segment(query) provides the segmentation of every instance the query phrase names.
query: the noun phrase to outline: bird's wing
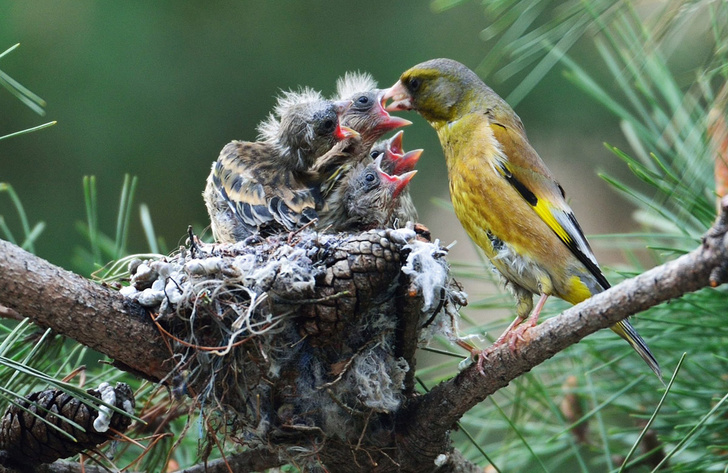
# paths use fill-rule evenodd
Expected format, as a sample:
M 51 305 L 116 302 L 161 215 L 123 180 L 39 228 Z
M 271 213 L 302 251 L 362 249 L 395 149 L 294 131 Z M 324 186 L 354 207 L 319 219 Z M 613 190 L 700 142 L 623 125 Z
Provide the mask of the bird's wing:
M 274 181 L 270 186 L 266 186 L 270 198 L 268 202 L 268 209 L 273 215 L 275 220 L 282 225 L 288 231 L 294 230 L 318 218 L 318 215 L 315 209 L 316 205 L 316 199 L 311 189 L 305 187 L 298 183 L 290 173 L 286 171 L 285 175 L 279 177 L 287 182 L 283 184 L 279 184 Z
M 266 227 L 276 222 L 283 226 L 286 230 L 293 230 L 309 222 L 317 217 L 315 210 L 315 200 L 309 189 L 298 182 L 290 171 L 281 168 L 266 155 L 267 150 L 260 143 L 232 142 L 223 149 L 213 171 L 213 183 L 242 223 L 251 227 L 258 228 Z
M 341 183 L 345 180 L 347 175 L 351 172 L 353 165 L 350 163 L 346 163 L 337 167 L 331 172 L 325 173 L 326 179 L 320 184 L 320 190 L 323 200 L 327 199 L 330 194 L 341 185 Z
M 584 234 L 571 209 L 566 202 L 564 191 L 545 166 L 536 152 L 527 141 L 521 131 L 492 121 L 491 126 L 495 137 L 502 147 L 507 160 L 498 163 L 500 173 L 516 190 L 574 255 L 588 270 L 605 290 L 610 286 L 600 268 Z

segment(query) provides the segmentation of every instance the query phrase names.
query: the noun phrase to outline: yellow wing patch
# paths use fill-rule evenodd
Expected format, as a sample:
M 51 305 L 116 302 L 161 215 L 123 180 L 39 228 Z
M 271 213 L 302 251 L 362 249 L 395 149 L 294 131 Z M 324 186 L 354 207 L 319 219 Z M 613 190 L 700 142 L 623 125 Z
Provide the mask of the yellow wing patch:
M 554 231 L 558 237 L 568 245 L 573 244 L 573 239 L 571 236 L 557 220 L 551 210 L 552 208 L 550 204 L 543 200 L 538 200 L 537 204 L 533 208 L 542 220 Z

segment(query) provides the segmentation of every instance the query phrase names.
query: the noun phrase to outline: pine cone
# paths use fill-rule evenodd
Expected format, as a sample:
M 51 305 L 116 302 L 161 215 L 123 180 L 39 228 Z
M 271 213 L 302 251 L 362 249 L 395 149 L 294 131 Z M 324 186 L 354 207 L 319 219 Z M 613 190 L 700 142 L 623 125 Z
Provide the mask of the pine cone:
M 13 464 L 24 465 L 33 465 L 52 462 L 58 459 L 70 457 L 100 444 L 110 439 L 112 435 L 108 430 L 109 426 L 118 431 L 124 432 L 132 422 L 130 418 L 102 406 L 100 411 L 84 404 L 78 399 L 60 390 L 50 389 L 33 393 L 8 408 L 0 422 L 0 450 L 5 450 L 6 456 Z M 135 403 L 131 388 L 126 383 L 120 383 L 114 388 L 103 382 L 98 389 L 87 390 L 88 393 L 132 414 Z M 56 426 L 73 437 L 75 442 L 47 424 L 49 423 Z M 85 432 L 66 421 L 71 420 L 84 428 Z
M 369 309 L 371 304 L 378 299 L 384 299 L 383 294 L 391 293 L 400 271 L 400 249 L 402 245 L 391 241 L 386 231 L 371 231 L 352 236 L 342 242 L 327 260 L 324 273 L 317 278 L 315 299 L 332 298 L 303 308 L 300 313 L 305 317 L 302 334 L 312 336 L 312 343 L 325 345 L 332 342 L 332 337 L 341 339 L 341 331 L 351 329 L 359 317 Z

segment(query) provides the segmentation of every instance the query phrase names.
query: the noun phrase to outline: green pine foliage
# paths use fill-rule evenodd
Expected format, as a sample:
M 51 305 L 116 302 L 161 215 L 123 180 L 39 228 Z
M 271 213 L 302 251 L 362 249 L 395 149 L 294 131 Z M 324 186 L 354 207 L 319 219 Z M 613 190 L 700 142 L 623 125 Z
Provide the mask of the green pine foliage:
M 0 319 L 0 414 L 19 398 L 44 389 L 59 389 L 98 409 L 99 400 L 85 392 L 87 388 L 96 388 L 102 382 L 113 384 L 120 380 L 130 385 L 135 393 L 138 406 L 154 406 L 160 409 L 159 414 L 165 421 L 154 424 L 158 431 L 149 430 L 148 420 L 135 417 L 136 433 L 129 434 L 135 438 L 154 433 L 153 441 L 143 440 L 138 444 L 106 445 L 102 450 L 117 449 L 114 461 L 97 457 L 106 467 L 117 470 L 130 466 L 142 471 L 163 471 L 174 442 L 187 427 L 187 408 L 172 400 L 168 391 L 135 378 L 103 361 L 103 356 L 86 347 L 47 330 L 41 330 L 26 320 L 18 322 Z M 98 226 L 97 188 L 94 176 L 86 176 L 82 181 L 87 213 L 87 222 L 78 222 L 77 228 L 83 240 L 87 240 L 89 248 L 79 245 L 74 256 L 74 269 L 87 277 L 96 272 L 110 278 L 125 270 L 126 247 L 137 179 L 126 175 L 123 181 L 114 238 L 107 236 Z M 35 244 L 45 228 L 45 222 L 31 223 L 18 193 L 10 183 L 0 181 L 0 199 L 4 200 L 0 215 L 0 237 L 34 254 Z M 0 70 L 0 85 L 38 114 L 45 115 L 45 101 Z M 140 217 L 151 253 L 167 252 L 164 242 L 156 236 L 148 207 L 142 203 L 140 207 Z M 21 136 L 54 125 L 54 121 L 38 126 L 0 136 L 0 140 Z M 66 432 L 38 416 L 38 420 L 63 436 L 71 437 Z M 197 462 L 195 455 L 187 455 L 183 464 L 190 465 Z M 189 451 L 196 452 L 196 439 L 192 438 L 188 440 Z M 16 49 L 17 44 L 0 54 L 0 59 Z M 103 267 L 109 261 L 118 261 L 123 263 Z M 158 255 L 148 254 L 140 256 L 149 257 Z M 76 428 L 80 426 L 69 420 Z

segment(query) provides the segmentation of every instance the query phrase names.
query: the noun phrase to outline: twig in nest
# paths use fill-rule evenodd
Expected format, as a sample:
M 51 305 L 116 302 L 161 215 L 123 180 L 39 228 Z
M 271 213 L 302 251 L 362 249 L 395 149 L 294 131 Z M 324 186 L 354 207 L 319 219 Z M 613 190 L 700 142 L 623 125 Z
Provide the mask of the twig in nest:
M 327 296 L 319 298 L 311 299 L 302 299 L 292 300 L 284 298 L 274 295 L 272 296 L 275 303 L 283 304 L 296 305 L 313 304 L 317 304 L 330 301 L 339 299 L 351 295 L 350 290 L 340 292 Z
M 190 253 L 193 258 L 197 257 L 196 256 L 196 253 L 201 253 L 199 247 L 197 239 L 198 238 L 194 235 L 193 230 L 191 225 L 189 225 L 187 231 L 190 242 Z
M 355 450 L 360 450 L 361 448 L 362 441 L 363 439 L 369 424 L 369 422 L 374 411 L 370 410 L 368 414 L 360 436 L 359 436 Z
M 314 226 L 318 223 L 318 219 L 313 219 L 299 228 L 294 231 L 290 232 L 288 237 L 287 240 L 287 245 L 291 245 L 294 237 L 296 236 L 304 230 L 310 227 Z
M 329 395 L 332 400 L 340 407 L 349 413 L 349 415 L 363 417 L 366 413 L 363 411 L 359 411 L 353 408 L 346 405 L 338 399 L 334 393 L 331 389 L 327 389 L 326 391 Z
M 212 347 L 198 345 L 187 342 L 175 336 L 163 328 L 157 321 L 154 315 L 152 313 L 152 320 L 160 332 L 183 346 L 201 351 L 208 351 L 216 354 L 220 354 L 220 351 L 227 350 L 239 346 L 252 339 L 257 335 L 252 335 L 236 342 L 231 345 Z
M 282 428 L 299 431 L 312 432 L 317 432 L 324 436 L 326 435 L 324 431 L 319 427 L 315 426 L 309 426 L 298 424 L 292 425 L 294 424 L 282 424 L 281 427 Z
M 379 342 L 374 343 L 375 341 L 374 339 L 369 341 L 357 350 L 347 361 L 341 370 L 338 376 L 332 381 L 324 384 L 316 388 L 318 390 L 331 387 L 340 381 L 346 373 L 351 366 L 354 361 L 363 351 L 372 347 L 372 343 L 375 346 L 379 344 Z
M 446 288 L 441 288 L 440 299 L 436 308 L 433 312 L 429 319 L 421 326 L 421 329 L 428 327 L 435 319 L 438 314 L 442 309 L 445 303 L 446 297 Z

